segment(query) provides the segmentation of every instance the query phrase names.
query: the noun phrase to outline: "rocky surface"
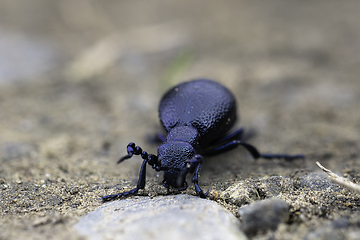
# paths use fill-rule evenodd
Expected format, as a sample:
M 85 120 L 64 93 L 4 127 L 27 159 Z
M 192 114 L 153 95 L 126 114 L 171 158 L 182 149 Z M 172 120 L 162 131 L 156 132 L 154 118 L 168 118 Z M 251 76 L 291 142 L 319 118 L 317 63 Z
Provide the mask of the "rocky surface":
M 105 204 L 96 210 L 86 215 L 74 226 L 80 234 L 86 236 L 87 239 L 159 239 L 172 239 L 177 240 L 189 238 L 202 240 L 203 239 L 229 239 L 233 240 L 248 239 L 240 229 L 239 221 L 228 211 L 214 202 L 187 195 L 175 195 L 169 196 L 151 198 L 147 197 L 141 197 L 133 199 L 128 199 Z
M 137 157 L 116 166 L 116 161 L 126 153 L 126 144 L 134 142 L 150 153 L 156 153 L 157 146 L 146 140 L 161 130 L 158 119 L 157 108 L 161 96 L 166 90 L 179 82 L 198 77 L 212 78 L 231 89 L 237 99 L 240 117 L 236 127 L 244 127 L 253 137 L 247 140 L 262 152 L 305 154 L 306 160 L 294 161 L 253 159 L 240 147 L 228 153 L 205 159 L 198 182 L 205 191 L 210 190 L 212 202 L 204 201 L 216 212 L 215 204 L 221 205 L 241 222 L 240 208 L 250 207 L 259 201 L 277 197 L 289 205 L 289 219 L 266 231 L 259 229 L 246 236 L 253 239 L 357 239 L 360 233 L 359 195 L 330 182 L 314 163 L 318 161 L 327 168 L 355 183 L 359 183 L 360 115 L 360 40 L 360 3 L 356 1 L 298 1 L 294 0 L 224 1 L 207 0 L 170 2 L 160 0 L 150 1 L 50 1 L 42 0 L 12 1 L 0 1 L 0 150 L 0 239 L 87 239 L 76 228 L 85 218 L 116 204 L 130 205 L 151 203 L 155 199 L 166 202 L 180 192 L 166 190 L 161 184 L 162 176 L 149 169 L 145 190 L 139 191 L 139 197 L 133 197 L 104 205 L 101 201 L 101 196 L 131 189 L 136 185 L 141 160 Z M 184 216 L 199 217 L 203 200 L 191 197 L 196 194 L 191 185 L 183 194 L 189 197 L 186 202 L 199 208 L 185 207 L 190 210 Z M 170 204 L 163 207 L 163 213 L 176 214 L 181 211 Z M 196 232 L 203 235 L 212 228 L 209 222 Z M 233 228 L 220 226 L 225 234 L 235 233 Z M 186 237 L 191 238 L 194 234 L 189 227 Z M 220 221 L 215 214 L 208 221 Z M 114 211 L 114 218 L 122 211 Z

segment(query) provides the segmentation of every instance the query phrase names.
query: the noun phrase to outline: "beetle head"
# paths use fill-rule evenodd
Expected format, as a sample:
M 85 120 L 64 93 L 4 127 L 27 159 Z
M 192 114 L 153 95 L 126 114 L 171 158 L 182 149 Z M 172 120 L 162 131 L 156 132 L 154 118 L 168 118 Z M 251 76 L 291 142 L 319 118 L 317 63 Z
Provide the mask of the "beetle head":
M 185 189 L 187 186 L 185 179 L 188 169 L 186 165 L 189 160 L 193 158 L 195 154 L 195 150 L 189 143 L 180 141 L 169 141 L 171 142 L 166 142 L 161 145 L 158 149 L 158 163 L 164 171 L 164 179 L 163 184 L 167 187 L 171 186 L 180 189 Z

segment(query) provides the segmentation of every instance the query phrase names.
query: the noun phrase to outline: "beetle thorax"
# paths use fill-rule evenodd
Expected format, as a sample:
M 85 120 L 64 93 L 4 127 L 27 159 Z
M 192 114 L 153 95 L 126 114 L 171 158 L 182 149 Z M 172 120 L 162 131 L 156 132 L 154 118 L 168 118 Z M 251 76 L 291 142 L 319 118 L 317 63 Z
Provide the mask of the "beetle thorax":
M 199 134 L 198 131 L 196 129 L 190 126 L 181 126 L 177 127 L 174 127 L 168 134 L 166 138 L 167 142 L 171 142 L 175 141 L 178 142 L 178 141 L 182 142 L 186 142 L 193 146 L 195 149 L 198 145 Z
M 195 150 L 192 145 L 186 142 L 178 141 L 169 141 L 171 142 L 166 142 L 161 145 L 158 149 L 158 163 L 164 171 L 164 182 L 166 186 L 172 186 L 177 188 L 182 187 L 185 180 L 186 173 L 181 177 L 180 172 L 186 168 L 186 163 L 195 156 Z
M 185 162 L 191 159 L 195 154 L 195 150 L 192 146 L 192 145 L 186 142 L 176 141 L 169 141 L 171 142 L 166 142 L 161 145 L 158 149 L 158 161 L 160 165 L 163 169 L 171 169 L 175 171 L 179 171 L 185 166 Z

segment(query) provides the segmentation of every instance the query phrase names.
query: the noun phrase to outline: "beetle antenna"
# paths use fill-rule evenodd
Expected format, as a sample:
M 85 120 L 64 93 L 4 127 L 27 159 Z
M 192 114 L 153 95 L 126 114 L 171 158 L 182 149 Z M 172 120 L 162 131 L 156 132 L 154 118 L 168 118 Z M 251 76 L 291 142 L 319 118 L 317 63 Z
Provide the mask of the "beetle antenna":
M 135 155 L 139 155 L 143 152 L 142 151 L 141 147 L 135 145 L 135 143 L 131 142 L 127 145 L 127 150 L 128 154 L 118 160 L 118 164 L 127 159 L 131 158 L 135 153 Z
M 103 202 L 105 202 L 113 200 L 130 195 L 136 195 L 140 189 L 144 189 L 145 188 L 146 180 L 146 165 L 148 164 L 152 166 L 156 171 L 160 171 L 162 170 L 161 166 L 157 166 L 157 156 L 152 154 L 148 154 L 147 152 L 142 150 L 141 147 L 134 145 L 136 144 L 132 142 L 128 144 L 127 149 L 128 154 L 121 158 L 120 159 L 117 163 L 121 163 L 123 161 L 130 158 L 134 155 L 141 155 L 143 162 L 140 169 L 139 177 L 138 182 L 136 188 L 126 192 L 122 192 L 117 194 L 111 195 L 109 195 L 102 197 Z
M 117 164 L 118 164 L 127 159 L 131 158 L 133 154 L 132 153 L 127 155 L 126 155 L 120 158 L 117 162 Z

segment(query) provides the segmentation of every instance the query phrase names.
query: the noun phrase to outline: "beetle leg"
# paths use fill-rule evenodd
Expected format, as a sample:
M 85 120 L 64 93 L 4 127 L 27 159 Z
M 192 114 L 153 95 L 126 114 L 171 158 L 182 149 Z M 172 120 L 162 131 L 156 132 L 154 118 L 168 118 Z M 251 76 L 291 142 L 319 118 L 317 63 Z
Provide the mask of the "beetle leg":
M 157 166 L 157 156 L 152 154 L 149 154 L 141 149 L 141 147 L 137 146 L 133 143 L 132 142 L 128 144 L 127 149 L 128 154 L 121 158 L 119 160 L 117 163 L 120 163 L 125 160 L 130 158 L 134 155 L 141 155 L 143 162 L 141 166 L 137 187 L 129 191 L 116 194 L 112 195 L 105 196 L 102 198 L 103 202 L 114 200 L 123 196 L 132 195 L 138 194 L 137 193 L 139 189 L 143 189 L 145 188 L 146 178 L 146 165 L 147 163 L 153 167 L 156 171 L 160 171 L 162 170 L 161 166 Z
M 201 188 L 200 188 L 198 184 L 199 174 L 203 160 L 203 158 L 201 155 L 197 155 L 192 159 L 190 161 L 190 167 L 188 168 L 192 168 L 195 167 L 195 170 L 192 179 L 192 183 L 194 184 L 195 190 L 198 196 L 199 196 L 202 198 L 206 198 L 207 194 L 203 192 Z
M 268 159 L 273 159 L 275 158 L 288 160 L 297 159 L 303 159 L 306 157 L 302 154 L 293 155 L 283 154 L 273 154 L 270 153 L 266 154 L 261 154 L 261 158 Z
M 232 140 L 240 140 L 243 133 L 244 133 L 244 129 L 242 128 L 240 128 L 235 131 L 211 143 L 211 145 L 219 145 L 223 144 Z
M 199 163 L 196 168 L 193 176 L 192 181 L 194 184 L 195 190 L 198 196 L 200 196 L 202 198 L 206 198 L 207 194 L 206 192 L 205 194 L 199 186 L 198 183 L 199 174 L 202 163 Z
M 296 155 L 280 154 L 262 154 L 253 146 L 247 143 L 243 142 L 239 140 L 234 140 L 232 141 L 227 143 L 223 145 L 209 150 L 204 153 L 204 155 L 215 155 L 232 150 L 240 145 L 244 147 L 255 159 L 262 158 L 268 159 L 281 158 L 290 160 L 291 159 L 297 159 L 304 158 L 304 155 L 300 154 Z
M 144 159 L 140 170 L 138 182 L 137 187 L 129 191 L 116 194 L 112 195 L 109 195 L 102 197 L 102 201 L 105 202 L 117 199 L 121 197 L 129 195 L 136 195 L 139 189 L 143 189 L 145 188 L 146 178 L 146 165 L 148 161 L 147 159 Z
M 202 154 L 211 156 L 223 153 L 231 150 L 234 149 L 240 145 L 241 145 L 250 152 L 251 155 L 256 159 L 260 157 L 261 155 L 256 148 L 251 145 L 241 141 L 237 140 L 234 140 L 232 141 L 220 146 L 207 150 Z

